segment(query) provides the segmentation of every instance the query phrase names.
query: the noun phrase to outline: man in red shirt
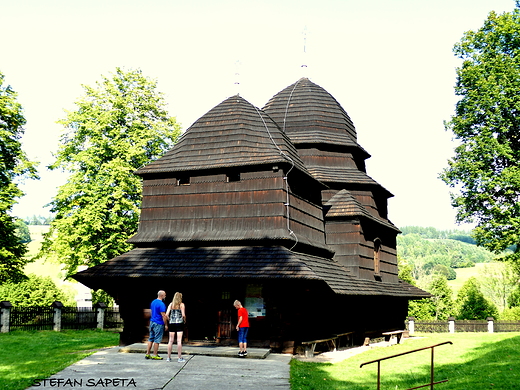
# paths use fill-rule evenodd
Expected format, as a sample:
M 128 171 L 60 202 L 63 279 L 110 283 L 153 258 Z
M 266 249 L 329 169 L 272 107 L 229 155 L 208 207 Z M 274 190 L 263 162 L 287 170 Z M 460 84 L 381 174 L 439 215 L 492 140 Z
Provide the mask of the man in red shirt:
M 243 357 L 247 356 L 247 337 L 249 328 L 248 313 L 247 309 L 243 307 L 240 301 L 236 300 L 235 299 L 234 306 L 238 311 L 238 320 L 236 328 L 238 332 L 239 351 L 238 356 Z

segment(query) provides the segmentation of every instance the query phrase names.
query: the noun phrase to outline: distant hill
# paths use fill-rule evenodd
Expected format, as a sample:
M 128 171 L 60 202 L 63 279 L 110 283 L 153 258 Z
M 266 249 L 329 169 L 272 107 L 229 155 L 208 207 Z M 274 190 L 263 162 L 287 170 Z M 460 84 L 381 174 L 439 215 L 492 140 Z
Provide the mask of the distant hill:
M 407 226 L 400 229 L 403 235 L 412 234 L 416 234 L 424 238 L 429 239 L 450 239 L 467 243 L 475 245 L 476 243 L 474 239 L 469 231 L 457 230 L 437 230 L 436 228 L 432 227 Z
M 397 253 L 400 259 L 413 267 L 412 276 L 417 280 L 434 273 L 444 273 L 450 281 L 457 277 L 457 269 L 470 268 L 479 263 L 487 263 L 493 261 L 497 256 L 486 249 L 476 246 L 474 241 L 469 232 L 453 230 L 438 230 L 432 227 L 425 227 L 410 226 L 399 229 L 403 232 L 397 238 Z

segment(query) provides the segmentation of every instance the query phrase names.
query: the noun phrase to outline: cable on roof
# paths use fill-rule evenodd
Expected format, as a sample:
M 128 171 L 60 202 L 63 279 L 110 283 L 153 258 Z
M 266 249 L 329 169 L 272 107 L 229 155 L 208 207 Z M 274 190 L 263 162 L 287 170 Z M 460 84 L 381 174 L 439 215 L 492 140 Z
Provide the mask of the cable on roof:
M 293 95 L 294 91 L 298 85 L 301 80 L 300 78 L 295 84 L 290 94 L 287 102 L 285 111 L 284 115 L 283 124 L 283 131 L 285 134 L 286 125 L 286 121 L 289 105 Z
M 286 120 L 290 103 L 291 100 L 294 92 L 299 83 L 300 83 L 301 79 L 299 79 L 294 85 L 288 98 L 285 110 L 283 122 L 283 128 L 282 130 L 284 134 L 286 131 Z M 288 229 L 290 233 L 291 234 L 295 237 L 296 241 L 295 244 L 289 249 L 291 250 L 297 245 L 298 241 L 297 237 L 291 229 L 290 230 L 289 223 L 289 196 L 287 178 L 288 174 L 293 167 L 294 167 L 294 162 L 293 165 L 289 171 L 284 179 L 286 183 L 287 195 L 287 217 Z
M 292 235 L 295 239 L 295 244 L 289 249 L 292 250 L 298 243 L 298 238 L 294 232 L 290 227 L 290 201 L 288 181 L 287 179 L 289 174 L 295 165 L 293 159 L 291 158 L 284 152 L 281 149 L 277 144 L 271 134 L 265 121 L 257 107 L 253 105 L 257 113 L 261 119 L 268 134 L 270 139 L 273 144 L 277 149 L 282 157 L 288 160 L 291 164 L 291 166 L 287 173 L 283 178 L 285 184 L 286 196 L 286 203 L 284 204 L 286 207 L 286 211 L 287 229 L 290 235 Z

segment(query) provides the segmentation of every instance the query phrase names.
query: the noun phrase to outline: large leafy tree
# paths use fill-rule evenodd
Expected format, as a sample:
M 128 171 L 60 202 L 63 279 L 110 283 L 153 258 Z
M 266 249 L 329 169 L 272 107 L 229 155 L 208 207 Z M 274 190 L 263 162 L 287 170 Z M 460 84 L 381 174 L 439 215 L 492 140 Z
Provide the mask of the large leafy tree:
M 456 191 L 452 195 L 452 204 L 457 210 L 457 221 L 476 223 L 474 235 L 478 243 L 498 254 L 508 247 L 516 247 L 516 252 L 511 257 L 520 259 L 520 137 L 520 4 L 517 0 L 516 9 L 499 15 L 492 11 L 479 30 L 466 32 L 460 42 L 455 45 L 454 53 L 464 61 L 457 72 L 456 94 L 461 97 L 456 106 L 455 114 L 446 125 L 460 142 L 448 166 L 441 175 L 442 179 Z
M 26 280 L 18 283 L 4 283 L 0 288 L 0 301 L 8 301 L 14 306 L 20 306 L 24 307 L 31 306 L 49 306 L 55 301 L 59 301 L 66 305 L 75 305 L 74 298 L 71 294 L 61 289 L 54 283 L 50 277 L 43 277 L 30 274 Z
M 26 177 L 37 178 L 35 163 L 29 161 L 22 148 L 20 140 L 24 132 L 23 126 L 27 123 L 22 111 L 22 107 L 17 101 L 17 93 L 8 85 L 4 85 L 4 75 L 0 72 L 0 284 L 8 282 L 15 282 L 24 280 L 23 267 L 29 260 L 23 257 L 27 250 L 26 244 L 21 241 L 17 234 L 17 219 L 10 214 L 17 198 L 21 197 L 23 193 L 18 185 L 18 180 Z
M 452 298 L 452 291 L 448 286 L 446 277 L 442 275 L 438 275 L 432 279 L 427 288 L 427 291 L 432 294 L 432 297 L 416 301 L 410 301 L 408 315 L 412 316 L 421 321 L 432 321 L 445 320 L 454 313 L 454 304 Z
M 473 277 L 466 281 L 459 291 L 457 296 L 456 305 L 457 319 L 464 320 L 483 320 L 489 317 L 497 318 L 498 311 L 495 305 L 486 299 L 480 289 L 480 285 L 476 279 Z
M 480 270 L 479 275 L 479 279 L 481 290 L 486 297 L 490 299 L 500 312 L 508 307 L 509 298 L 513 293 L 519 281 L 519 277 L 510 263 L 506 262 L 499 262 L 501 263 L 489 264 L 484 265 Z
M 55 163 L 49 169 L 60 169 L 70 172 L 67 183 L 61 186 L 50 204 L 55 216 L 45 237 L 40 255 L 53 255 L 64 265 L 69 274 L 74 273 L 79 266 L 94 266 L 112 258 L 130 249 L 130 245 L 126 241 L 137 230 L 142 187 L 140 179 L 132 172 L 168 151 L 180 133 L 180 127 L 174 118 L 168 115 L 162 94 L 156 91 L 156 82 L 144 76 L 140 70 L 124 71 L 118 67 L 110 79 L 105 77 L 93 87 L 84 86 L 84 95 L 76 103 L 77 109 L 67 113 L 66 119 L 59 121 L 65 128 Z

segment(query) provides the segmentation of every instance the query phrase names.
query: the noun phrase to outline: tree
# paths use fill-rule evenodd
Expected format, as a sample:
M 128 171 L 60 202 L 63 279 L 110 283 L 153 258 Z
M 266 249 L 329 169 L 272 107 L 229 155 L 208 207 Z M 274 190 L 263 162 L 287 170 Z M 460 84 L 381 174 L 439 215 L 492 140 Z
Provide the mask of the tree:
M 448 286 L 446 277 L 442 275 L 438 275 L 433 279 L 428 288 L 428 292 L 432 293 L 432 298 L 430 298 L 433 304 L 434 311 L 433 316 L 433 320 L 444 320 L 448 318 L 452 314 L 453 310 L 452 291 Z
M 100 264 L 132 248 L 126 241 L 137 229 L 142 188 L 141 179 L 132 173 L 169 150 L 180 133 L 180 128 L 175 119 L 167 114 L 163 96 L 156 91 L 156 82 L 143 76 L 140 70 L 125 71 L 117 68 L 111 79 L 105 77 L 93 87 L 83 86 L 85 95 L 76 102 L 77 109 L 67 113 L 66 118 L 60 121 L 67 131 L 62 136 L 56 160 L 49 168 L 71 172 L 67 183 L 61 186 L 51 203 L 54 219 L 51 223 L 49 232 L 45 236 L 39 256 L 47 255 L 58 259 L 64 266 L 69 275 L 75 272 L 80 265 L 92 266 Z
M 0 72 L 0 284 L 12 281 L 20 281 L 24 279 L 23 268 L 30 260 L 23 258 L 27 250 L 26 244 L 21 242 L 17 234 L 16 218 L 10 215 L 17 198 L 21 197 L 23 193 L 18 186 L 17 180 L 25 178 L 37 178 L 36 164 L 29 161 L 22 149 L 20 139 L 24 132 L 23 127 L 26 123 L 21 106 L 16 99 L 18 94 L 8 85 L 4 85 L 4 75 Z
M 448 161 L 448 166 L 440 175 L 443 181 L 456 190 L 452 195 L 452 204 L 457 210 L 457 221 L 475 223 L 474 236 L 478 244 L 496 253 L 500 253 L 510 246 L 515 246 L 515 252 L 509 256 L 520 260 L 518 244 L 520 239 L 520 93 L 520 4 L 518 0 L 515 10 L 498 15 L 492 11 L 479 30 L 466 32 L 460 42 L 455 45 L 454 52 L 463 62 L 461 67 L 457 69 L 456 95 L 461 97 L 456 106 L 455 114 L 445 125 L 460 142 L 452 159 Z
M 452 315 L 454 309 L 452 297 L 452 291 L 448 286 L 446 277 L 442 275 L 437 275 L 430 283 L 426 289 L 430 293 L 432 294 L 432 297 L 416 301 L 410 301 L 408 315 L 412 316 L 421 321 L 442 320 L 447 320 L 448 317 Z
M 57 287 L 50 277 L 43 277 L 32 274 L 25 280 L 18 283 L 9 282 L 0 286 L 0 301 L 9 301 L 14 306 L 20 306 L 24 307 L 31 306 L 49 306 L 55 301 L 59 301 L 67 305 L 75 305 L 74 298 Z
M 16 234 L 19 238 L 20 242 L 26 244 L 30 242 L 31 242 L 30 232 L 28 226 L 24 221 L 24 220 L 18 218 L 15 220 L 16 230 Z
M 399 279 L 404 281 L 410 284 L 415 286 L 416 284 L 415 280 L 413 276 L 413 265 L 412 265 L 408 263 L 403 259 L 399 256 L 397 256 L 398 264 L 398 275 Z
M 518 274 L 515 273 L 512 266 L 506 262 L 502 262 L 498 263 L 494 263 L 491 265 L 486 265 L 480 270 L 479 279 L 481 289 L 484 295 L 489 298 L 498 309 L 502 311 L 508 307 L 508 301 L 515 288 L 518 284 L 519 280 Z
M 498 312 L 495 306 L 485 298 L 475 277 L 472 277 L 466 281 L 459 291 L 456 302 L 457 312 L 457 319 L 466 320 L 483 320 L 489 317 L 497 317 Z

